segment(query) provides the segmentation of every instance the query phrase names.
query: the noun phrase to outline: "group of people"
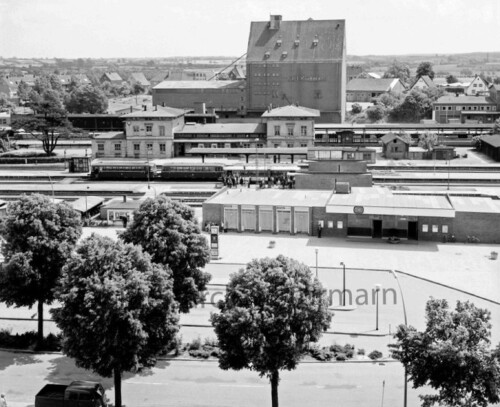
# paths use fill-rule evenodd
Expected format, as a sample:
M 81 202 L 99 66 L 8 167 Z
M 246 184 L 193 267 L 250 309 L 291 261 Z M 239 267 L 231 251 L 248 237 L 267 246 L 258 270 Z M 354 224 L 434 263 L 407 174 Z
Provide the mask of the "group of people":
M 295 181 L 293 178 L 286 175 L 281 175 L 274 177 L 276 176 L 259 177 L 258 184 L 260 188 L 276 188 L 291 189 L 295 186 Z M 250 187 L 250 177 L 244 177 L 237 174 L 233 175 L 229 174 L 227 175 L 223 175 L 222 178 L 223 185 L 229 188 L 238 187 Z

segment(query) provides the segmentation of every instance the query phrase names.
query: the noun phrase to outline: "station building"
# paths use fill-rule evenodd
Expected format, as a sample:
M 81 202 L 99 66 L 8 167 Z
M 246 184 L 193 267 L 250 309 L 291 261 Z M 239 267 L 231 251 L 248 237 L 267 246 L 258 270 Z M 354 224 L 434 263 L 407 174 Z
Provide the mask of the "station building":
M 425 241 L 445 241 L 453 234 L 457 241 L 467 242 L 467 237 L 473 235 L 479 238 L 482 243 L 500 243 L 500 199 L 488 196 L 461 196 L 448 193 L 438 194 L 410 193 L 406 191 L 393 191 L 384 187 L 353 187 L 348 189 L 326 190 L 246 189 L 248 188 L 222 190 L 203 204 L 203 221 L 222 225 L 230 231 L 258 233 L 264 232 L 292 234 L 317 235 L 319 224 L 322 229 L 322 237 L 360 237 L 380 239 L 396 236 L 402 239 Z

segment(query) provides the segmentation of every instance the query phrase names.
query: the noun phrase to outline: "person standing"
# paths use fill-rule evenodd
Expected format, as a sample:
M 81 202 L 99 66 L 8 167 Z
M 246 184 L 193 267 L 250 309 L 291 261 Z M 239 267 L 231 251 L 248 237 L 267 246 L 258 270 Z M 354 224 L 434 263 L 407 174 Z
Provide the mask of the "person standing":
M 7 407 L 7 403 L 5 398 L 5 394 L 3 392 L 0 396 L 0 407 Z
M 321 222 L 319 222 L 318 225 L 318 238 L 321 238 L 322 232 L 322 227 L 323 229 Z

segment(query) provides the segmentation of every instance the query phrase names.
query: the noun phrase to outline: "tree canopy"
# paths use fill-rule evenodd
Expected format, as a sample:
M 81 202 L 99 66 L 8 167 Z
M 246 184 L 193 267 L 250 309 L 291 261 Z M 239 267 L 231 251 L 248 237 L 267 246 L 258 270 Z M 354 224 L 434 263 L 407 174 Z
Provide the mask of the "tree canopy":
M 217 303 L 221 313 L 211 315 L 211 320 L 218 338 L 221 352 L 219 362 L 220 368 L 239 370 L 246 368 L 256 371 L 262 376 L 267 376 L 271 381 L 272 407 L 278 407 L 278 392 L 279 370 L 294 370 L 311 342 L 317 342 L 323 332 L 329 327 L 331 316 L 328 310 L 328 302 L 325 291 L 317 279 L 313 280 L 311 272 L 307 266 L 294 260 L 280 255 L 276 258 L 255 259 L 246 265 L 246 269 L 231 275 L 224 300 Z
M 141 245 L 146 252 L 150 254 L 154 262 L 168 266 L 172 270 L 174 282 L 173 290 L 176 299 L 179 303 L 181 312 L 187 313 L 194 306 L 204 300 L 204 291 L 211 275 L 201 270 L 209 261 L 210 256 L 206 238 L 201 234 L 200 229 L 192 209 L 188 206 L 163 196 L 152 199 L 147 199 L 134 214 L 133 220 L 121 236 L 125 242 Z
M 446 300 L 431 299 L 427 302 L 426 309 L 427 322 L 425 331 L 418 331 L 414 328 L 400 325 L 395 336 L 397 343 L 393 346 L 393 354 L 406 368 L 415 389 L 427 385 L 436 390 L 435 394 L 420 396 L 423 407 L 429 407 L 435 405 L 478 407 L 483 407 L 500 401 L 500 347 L 493 351 L 490 347 L 491 326 L 490 321 L 491 316 L 488 310 L 475 307 L 472 303 L 458 301 L 455 310 L 450 310 Z
M 152 263 L 149 255 L 143 252 L 140 247 L 92 234 L 78 247 L 77 252 L 65 267 L 58 294 L 62 307 L 52 310 L 53 317 L 63 334 L 63 352 L 76 360 L 77 366 L 92 370 L 104 377 L 114 376 L 115 388 L 115 406 L 121 407 L 121 376 L 123 372 L 136 372 L 143 368 L 155 366 L 157 356 L 174 338 L 178 330 L 178 305 L 174 298 L 170 273 L 165 267 Z
M 373 122 L 374 122 L 378 121 L 384 118 L 385 114 L 385 110 L 383 106 L 379 105 L 374 105 L 366 109 L 366 114 L 367 118 Z
M 434 79 L 435 74 L 433 70 L 433 66 L 431 62 L 421 62 L 417 68 L 416 75 L 417 78 L 419 78 L 426 75 L 430 77 L 432 79 Z
M 446 76 L 446 82 L 449 84 L 455 83 L 459 82 L 459 79 L 455 76 L 452 74 L 448 74 L 450 75 Z
M 387 69 L 383 76 L 385 78 L 398 78 L 404 83 L 408 83 L 410 76 L 410 69 L 408 65 L 404 63 L 394 60 L 392 64 Z
M 108 105 L 108 100 L 103 91 L 98 88 L 91 85 L 86 85 L 82 86 L 78 86 L 67 96 L 65 104 L 68 111 L 72 113 L 89 113 L 93 114 L 106 112 Z
M 43 337 L 43 305 L 52 303 L 54 299 L 54 289 L 60 279 L 62 267 L 71 254 L 81 234 L 81 217 L 77 212 L 64 203 L 55 203 L 44 195 L 35 194 L 31 195 L 22 195 L 19 200 L 9 204 L 6 217 L 3 222 L 2 229 L 2 234 L 5 240 L 2 250 L 5 260 L 4 264 L 0 267 L 0 300 L 10 305 L 30 307 L 38 303 L 38 325 L 39 345 Z

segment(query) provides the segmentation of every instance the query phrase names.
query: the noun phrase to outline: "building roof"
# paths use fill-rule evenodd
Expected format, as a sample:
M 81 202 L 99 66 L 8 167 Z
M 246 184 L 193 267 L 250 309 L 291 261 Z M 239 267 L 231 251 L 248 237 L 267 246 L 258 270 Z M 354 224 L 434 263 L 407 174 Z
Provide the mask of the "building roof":
M 113 82 L 116 81 L 123 81 L 123 80 L 118 73 L 114 72 L 107 72 L 103 74 L 108 80 Z
M 95 136 L 94 139 L 97 140 L 119 140 L 126 139 L 125 133 L 123 132 L 107 132 L 105 133 L 101 133 Z
M 500 134 L 495 134 L 493 135 L 487 135 L 482 137 L 481 139 L 484 143 L 488 144 L 493 147 L 500 147 Z
M 486 213 L 493 213 L 500 214 L 500 200 L 497 199 L 495 200 L 488 197 L 459 196 L 458 196 L 450 196 L 449 198 L 454 208 L 457 212 L 463 212 Z
M 230 189 L 207 200 L 206 203 L 228 205 L 269 206 L 320 207 L 324 207 L 332 193 L 331 191 L 325 190 L 312 190 L 282 189 L 262 189 L 258 190 L 245 188 L 238 188 L 234 189 Z
M 109 210 L 120 210 L 120 209 L 124 210 L 128 209 L 133 210 L 137 210 L 144 201 L 144 199 L 139 199 L 135 200 L 131 199 L 128 199 L 124 202 L 122 198 L 117 198 L 109 201 L 103 205 L 103 208 L 105 208 Z
M 197 147 L 189 149 L 189 154 L 256 154 L 256 148 L 248 147 L 250 148 L 206 148 Z M 257 149 L 257 154 L 275 154 L 292 155 L 290 154 L 299 155 L 307 155 L 307 147 L 266 147 Z M 226 139 L 225 142 L 231 141 Z M 214 141 L 211 138 L 210 141 Z M 209 143 L 206 140 L 205 143 Z
M 181 130 L 175 130 L 175 134 L 234 134 L 238 133 L 243 134 L 266 134 L 266 126 L 262 123 L 214 123 L 212 124 L 185 124 Z
M 84 213 L 103 203 L 104 202 L 104 198 L 96 196 L 88 196 L 84 197 L 81 197 L 76 200 L 69 203 L 70 206 L 74 209 L 79 212 Z
M 399 79 L 397 78 L 382 78 L 378 79 L 374 78 L 355 78 L 348 82 L 346 90 L 348 91 L 363 91 L 367 92 L 371 91 L 378 92 L 387 92 L 391 90 Z
M 417 195 L 413 194 L 411 195 L 397 194 L 383 187 L 353 187 L 350 194 L 333 194 L 327 204 L 326 209 L 326 213 L 337 213 L 354 214 L 354 207 L 362 208 L 363 214 L 368 215 L 420 216 L 442 217 L 449 218 L 455 216 L 455 212 L 446 196 Z
M 298 117 L 320 117 L 320 111 L 315 109 L 294 105 L 285 106 L 276 108 L 266 111 L 261 117 L 273 118 L 284 117 L 291 117 L 289 118 Z
M 214 80 L 209 81 L 199 80 L 194 81 L 164 81 L 153 87 L 153 89 L 213 89 L 232 88 L 245 87 L 245 81 L 241 81 L 239 80 L 235 81 L 227 80 L 222 81 Z
M 132 73 L 130 76 L 129 80 L 133 82 L 139 83 L 141 85 L 145 86 L 149 86 L 150 84 L 150 83 L 146 78 L 142 72 L 137 72 L 139 73 Z
M 136 112 L 128 113 L 121 116 L 127 118 L 142 118 L 147 117 L 168 118 L 174 118 L 182 116 L 186 113 L 184 109 L 178 109 L 170 107 L 156 105 L 154 110 L 141 110 Z
M 415 81 L 411 87 L 412 88 L 415 86 L 420 79 L 430 88 L 432 88 L 436 87 L 436 86 L 431 78 L 427 75 L 424 75 L 415 80 Z
M 433 102 L 436 104 L 494 104 L 494 103 L 489 96 L 476 96 L 458 95 L 460 96 L 452 95 L 445 95 L 440 97 L 437 101 Z
M 388 133 L 379 139 L 383 142 L 382 143 L 386 144 L 396 139 L 400 140 L 406 144 L 411 144 L 409 142 L 398 135 L 394 133 Z
M 344 58 L 345 50 L 345 20 L 321 20 L 281 21 L 280 15 L 279 28 L 271 29 L 269 21 L 252 22 L 251 25 L 246 60 L 247 62 L 304 62 L 332 60 L 340 61 Z

